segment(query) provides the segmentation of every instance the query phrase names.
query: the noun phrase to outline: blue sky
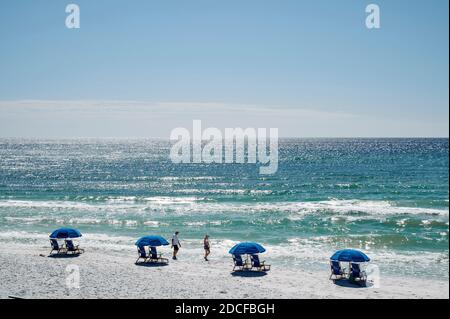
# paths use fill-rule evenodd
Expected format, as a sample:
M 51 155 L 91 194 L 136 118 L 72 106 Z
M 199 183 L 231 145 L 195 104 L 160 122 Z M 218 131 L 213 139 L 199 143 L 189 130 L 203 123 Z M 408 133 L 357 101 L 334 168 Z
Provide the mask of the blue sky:
M 172 129 L 179 126 L 190 127 L 193 119 L 202 119 L 205 125 L 219 127 L 278 127 L 282 136 L 316 137 L 327 136 L 448 136 L 449 85 L 448 62 L 448 0 L 402 0 L 389 1 L 335 0 L 302 1 L 296 0 L 94 0 L 0 0 L 0 137 L 168 137 Z M 365 27 L 365 6 L 374 2 L 381 7 L 381 30 L 370 30 Z M 73 31 L 65 27 L 65 6 L 70 3 L 79 4 L 81 11 L 81 28 Z

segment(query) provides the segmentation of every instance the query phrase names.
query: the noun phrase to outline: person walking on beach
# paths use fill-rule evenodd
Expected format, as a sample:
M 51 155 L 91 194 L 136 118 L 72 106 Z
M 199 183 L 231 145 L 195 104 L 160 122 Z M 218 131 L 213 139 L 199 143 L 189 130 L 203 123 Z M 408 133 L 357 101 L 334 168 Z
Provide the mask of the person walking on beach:
M 180 232 L 176 231 L 172 238 L 173 257 L 173 260 L 177 260 L 177 254 L 181 246 L 180 242 L 178 238 L 179 233 Z
M 209 261 L 208 258 L 208 257 L 210 254 L 210 246 L 209 235 L 205 235 L 203 242 L 204 245 L 205 255 L 204 257 L 205 261 Z

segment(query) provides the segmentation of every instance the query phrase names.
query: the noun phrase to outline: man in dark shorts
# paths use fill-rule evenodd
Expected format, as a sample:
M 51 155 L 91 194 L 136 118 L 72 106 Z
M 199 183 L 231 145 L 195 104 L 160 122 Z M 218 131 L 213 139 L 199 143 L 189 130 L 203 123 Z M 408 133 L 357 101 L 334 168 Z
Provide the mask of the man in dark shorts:
M 177 260 L 177 254 L 181 245 L 180 240 L 179 242 L 178 236 L 179 232 L 177 231 L 176 231 L 172 238 L 173 257 L 173 260 Z
M 204 243 L 205 256 L 204 257 L 205 261 L 209 261 L 208 258 L 208 257 L 210 254 L 210 247 L 211 247 L 209 239 L 209 235 L 205 235 L 203 243 Z

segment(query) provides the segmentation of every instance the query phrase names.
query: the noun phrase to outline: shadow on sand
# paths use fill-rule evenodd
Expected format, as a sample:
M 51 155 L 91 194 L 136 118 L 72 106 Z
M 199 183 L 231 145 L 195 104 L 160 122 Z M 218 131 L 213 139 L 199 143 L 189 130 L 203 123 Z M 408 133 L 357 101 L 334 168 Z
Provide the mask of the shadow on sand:
M 53 255 L 49 255 L 46 257 L 51 258 L 75 258 L 80 256 L 82 254 L 51 254 Z
M 350 288 L 369 288 L 373 286 L 373 284 L 372 283 L 368 281 L 365 283 L 356 283 L 352 282 L 347 279 L 340 279 L 342 280 L 337 280 L 333 283 L 336 285 L 341 287 Z
M 169 263 L 157 262 L 138 262 L 140 263 L 135 263 L 136 266 L 144 267 L 148 267 L 152 268 L 157 267 L 164 267 L 169 265 Z
M 261 271 L 233 271 L 235 272 L 231 272 L 231 275 L 235 277 L 250 277 L 248 278 L 255 277 L 263 277 L 267 275 L 267 272 Z

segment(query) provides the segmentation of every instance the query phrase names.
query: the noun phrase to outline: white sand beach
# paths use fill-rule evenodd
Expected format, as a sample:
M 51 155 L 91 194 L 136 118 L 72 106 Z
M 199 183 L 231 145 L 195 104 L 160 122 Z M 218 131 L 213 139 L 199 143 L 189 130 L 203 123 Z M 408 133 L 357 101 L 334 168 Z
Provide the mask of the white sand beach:
M 88 247 L 85 253 L 78 257 L 70 258 L 47 258 L 49 249 L 42 245 L 9 244 L 1 246 L 0 255 L 0 298 L 16 297 L 25 298 L 140 298 L 144 297 L 151 298 L 304 298 L 449 298 L 449 283 L 447 277 L 441 280 L 433 279 L 403 278 L 386 277 L 382 275 L 379 288 L 361 288 L 333 284 L 328 278 L 329 274 L 324 264 L 323 271 L 306 271 L 302 269 L 279 267 L 274 267 L 267 275 L 246 277 L 232 274 L 232 258 L 214 257 L 214 251 L 209 263 L 202 261 L 201 255 L 194 257 L 181 251 L 178 261 L 171 261 L 168 266 L 155 267 L 134 265 L 137 253 L 131 248 L 125 252 Z M 67 265 L 76 265 L 80 272 L 80 288 L 70 288 L 66 287 Z M 166 255 L 171 251 L 165 249 Z

